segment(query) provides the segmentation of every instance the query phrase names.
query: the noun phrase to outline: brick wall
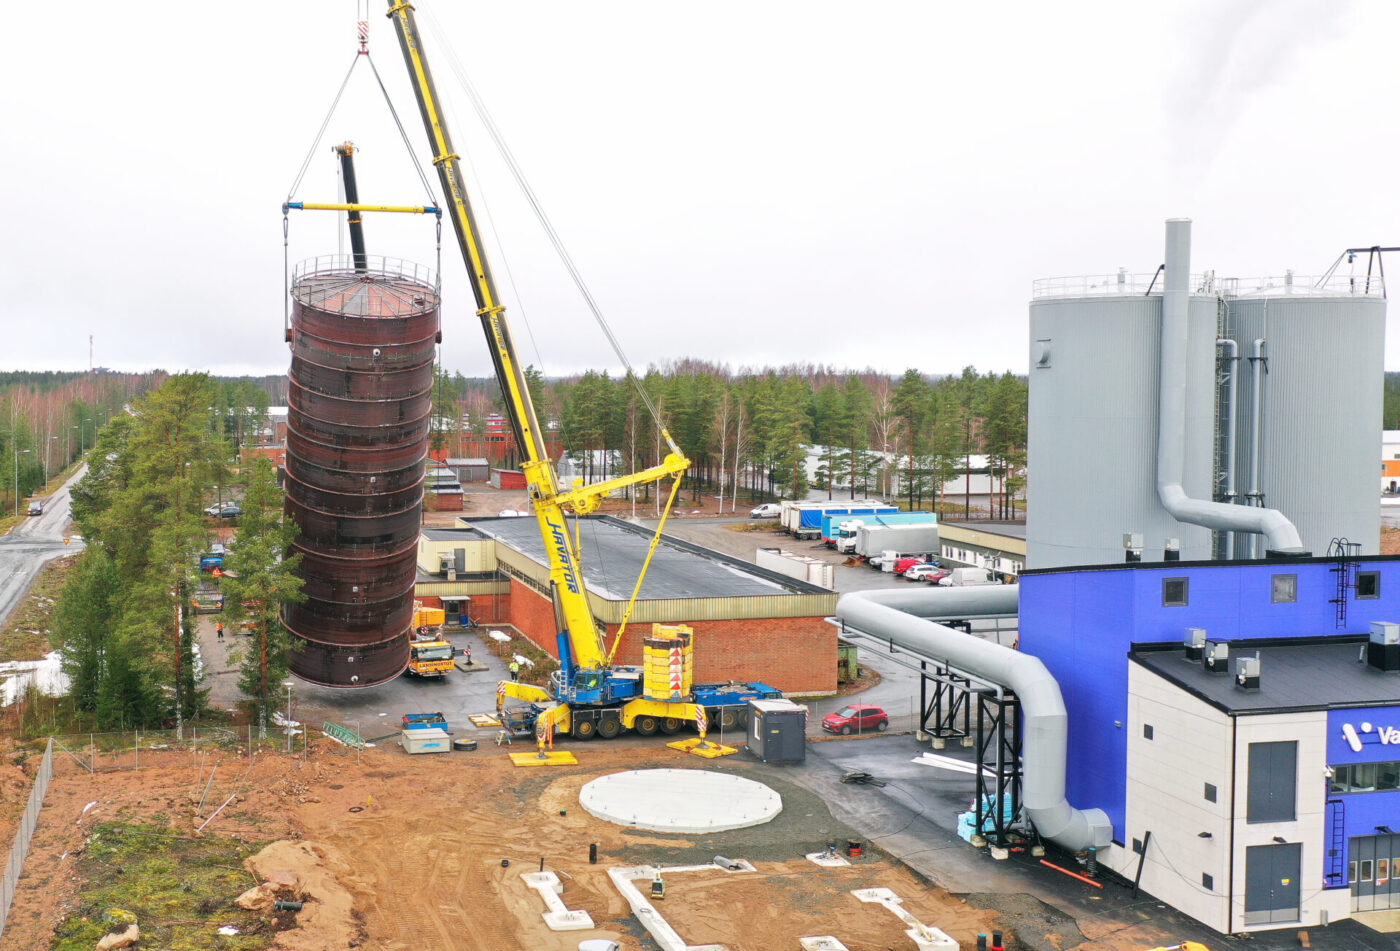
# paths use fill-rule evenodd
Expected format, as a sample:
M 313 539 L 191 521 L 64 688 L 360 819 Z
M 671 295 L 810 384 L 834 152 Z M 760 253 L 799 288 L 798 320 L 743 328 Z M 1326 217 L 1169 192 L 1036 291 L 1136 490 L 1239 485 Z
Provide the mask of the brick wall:
M 691 622 L 695 633 L 695 676 L 698 681 L 761 681 L 790 694 L 825 694 L 837 690 L 837 630 L 819 617 L 781 618 Z M 557 658 L 554 612 L 548 599 L 512 578 L 508 620 L 541 648 Z M 629 626 L 615 659 L 618 664 L 639 665 L 642 661 L 642 638 L 651 632 L 649 623 Z M 617 625 L 609 625 L 607 642 L 610 647 Z

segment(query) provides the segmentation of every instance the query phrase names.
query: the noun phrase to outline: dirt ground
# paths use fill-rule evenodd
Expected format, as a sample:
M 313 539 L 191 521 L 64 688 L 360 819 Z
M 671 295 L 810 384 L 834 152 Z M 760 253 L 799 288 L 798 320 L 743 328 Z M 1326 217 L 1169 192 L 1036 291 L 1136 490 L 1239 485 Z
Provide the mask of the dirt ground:
M 143 753 L 141 769 L 89 774 L 70 762 L 57 769 L 0 951 L 43 948 L 76 890 L 77 857 L 92 824 L 117 820 L 164 823 L 173 835 L 191 835 L 215 805 L 240 789 L 243 794 L 211 824 L 208 831 L 258 844 L 285 841 L 272 864 L 292 868 L 318 902 L 341 912 L 316 916 L 317 926 L 281 933 L 276 947 L 299 951 L 355 947 L 425 951 L 572 951 L 585 937 L 610 937 L 628 950 L 654 948 L 605 872 L 618 865 L 704 863 L 717 854 L 752 861 L 757 873 L 679 873 L 669 877 L 662 912 L 688 943 L 721 943 L 736 951 L 796 948 L 799 936 L 835 934 L 853 951 L 881 951 L 910 944 L 898 919 L 878 905 L 863 904 L 848 894 L 851 889 L 885 885 L 903 897 L 908 910 L 971 948 L 977 932 L 996 927 L 996 916 L 931 887 L 874 848 L 848 869 L 822 870 L 802 857 L 848 835 L 815 795 L 762 775 L 784 798 L 783 812 L 767 826 L 701 836 L 657 835 L 596 820 L 578 805 L 578 790 L 595 776 L 636 767 L 708 768 L 743 774 L 761 767 L 738 756 L 705 762 L 674 751 L 639 748 L 587 749 L 579 766 L 517 768 L 496 750 L 409 757 L 394 746 L 367 750 L 357 764 L 354 753 L 321 740 L 309 757 L 261 756 L 252 764 L 237 752 L 201 757 L 187 752 Z M 565 883 L 562 897 L 568 908 L 586 910 L 598 926 L 591 932 L 552 933 L 542 922 L 543 902 L 520 879 L 542 863 Z M 222 756 L 219 775 L 202 811 L 196 809 L 203 778 Z M 209 921 L 212 947 L 219 922 L 216 910 Z M 589 844 L 598 845 L 599 862 L 589 864 Z M 341 887 L 354 908 L 345 915 Z
M 1381 528 L 1380 547 L 1380 555 L 1400 554 L 1400 529 L 1391 527 L 1383 524 Z

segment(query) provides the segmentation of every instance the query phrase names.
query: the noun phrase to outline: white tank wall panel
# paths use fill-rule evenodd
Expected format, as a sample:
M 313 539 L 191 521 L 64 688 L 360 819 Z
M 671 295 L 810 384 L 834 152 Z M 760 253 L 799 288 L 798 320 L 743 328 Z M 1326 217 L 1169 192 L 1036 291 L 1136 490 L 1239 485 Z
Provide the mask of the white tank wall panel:
M 1160 561 L 1166 538 L 1179 538 L 1183 560 L 1210 558 L 1210 531 L 1175 521 L 1158 502 L 1156 484 L 1161 295 L 1038 299 L 1030 305 L 1030 374 L 1028 436 L 1027 568 L 1043 568 L 1123 562 L 1125 532 L 1144 535 L 1144 561 Z M 1214 421 L 1214 365 L 1217 318 L 1216 297 L 1190 298 L 1184 490 L 1193 497 L 1210 499 Z M 1049 347 L 1048 365 L 1040 365 L 1042 348 Z
M 1242 501 L 1249 487 L 1253 374 L 1249 359 L 1255 339 L 1266 339 L 1267 373 L 1263 375 L 1263 406 L 1260 471 L 1265 505 L 1279 510 L 1296 525 L 1305 546 L 1315 555 L 1324 555 L 1334 536 L 1361 543 L 1363 554 L 1378 554 L 1380 522 L 1376 485 L 1378 441 L 1382 426 L 1385 301 L 1377 297 L 1282 296 L 1230 298 L 1227 332 L 1239 344 L 1240 364 L 1236 489 Z

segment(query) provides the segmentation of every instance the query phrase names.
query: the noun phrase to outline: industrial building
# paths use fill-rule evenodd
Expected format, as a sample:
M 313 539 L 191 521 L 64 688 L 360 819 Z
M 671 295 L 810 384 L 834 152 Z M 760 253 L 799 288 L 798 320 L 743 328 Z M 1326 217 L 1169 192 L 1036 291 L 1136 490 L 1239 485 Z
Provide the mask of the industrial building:
M 1400 816 L 1400 794 L 1384 753 L 1388 733 L 1368 730 L 1366 742 L 1347 745 L 1342 730 L 1400 723 L 1400 677 L 1394 621 L 1400 620 L 1400 564 L 1380 556 L 1373 452 L 1380 429 L 1385 300 L 1380 283 L 1294 278 L 1248 282 L 1189 272 L 1189 222 L 1168 222 L 1166 263 L 1160 276 L 1038 283 L 1031 307 L 1030 461 L 1034 469 L 1020 600 L 1021 647 L 1039 657 L 1061 688 L 1070 724 L 1066 764 L 1067 798 L 1103 809 L 1112 823 L 1112 843 L 1097 858 L 1210 926 L 1228 934 L 1295 923 L 1318 924 L 1400 902 L 1388 874 L 1396 843 L 1383 816 Z M 1113 458 L 1084 484 L 1085 458 Z M 1364 774 L 1369 785 L 1338 784 L 1335 777 Z
M 1357 559 L 1270 559 L 1240 564 L 1186 562 L 1030 570 L 1020 579 L 1022 645 L 1041 659 L 1060 685 L 1071 727 L 1066 766 L 1068 798 L 1105 809 L 1113 824 L 1113 843 L 1097 859 L 1140 882 L 1144 889 L 1224 933 L 1281 923 L 1321 924 L 1356 912 L 1400 907 L 1400 889 L 1387 874 L 1400 843 L 1386 828 L 1400 828 L 1400 734 L 1386 731 L 1400 725 L 1400 648 L 1391 619 L 1400 618 L 1400 562 L 1390 556 Z
M 1026 566 L 1015 588 L 849 594 L 836 608 L 847 636 L 873 638 L 917 662 L 928 695 L 921 726 L 936 744 L 971 735 L 967 708 L 976 704 L 979 795 L 968 837 L 1004 847 L 1013 828 L 1000 815 L 1022 816 L 1041 837 L 1140 884 L 1147 892 L 1226 934 L 1311 924 L 1400 907 L 1395 875 L 1400 842 L 1400 559 L 1380 555 L 1374 448 L 1381 425 L 1385 297 L 1379 280 L 1282 278 L 1248 282 L 1190 271 L 1190 222 L 1168 221 L 1165 264 L 1156 274 L 1039 281 L 1032 304 Z M 1020 652 L 963 635 L 968 619 L 1004 617 L 1017 614 Z
M 997 580 L 1012 581 L 1024 569 L 1026 562 L 1026 525 L 1024 521 L 997 520 L 981 520 L 964 522 L 943 520 L 939 526 L 940 557 L 945 566 L 962 565 L 987 569 L 991 577 Z
M 695 632 L 695 679 L 713 682 L 761 679 L 786 693 L 811 696 L 834 694 L 837 680 L 837 630 L 824 620 L 833 612 L 837 596 L 830 590 L 664 535 L 648 568 L 617 657 L 620 664 L 640 663 L 643 637 L 655 622 L 688 624 Z M 548 564 L 537 520 L 529 517 L 471 518 L 458 528 L 424 530 L 419 540 L 417 598 L 438 599 L 451 618 L 465 609 L 476 624 L 508 623 L 557 658 L 557 625 L 550 595 Z M 584 555 L 581 560 L 591 611 L 610 639 L 619 628 L 650 543 L 651 533 L 620 519 L 592 515 L 578 520 Z

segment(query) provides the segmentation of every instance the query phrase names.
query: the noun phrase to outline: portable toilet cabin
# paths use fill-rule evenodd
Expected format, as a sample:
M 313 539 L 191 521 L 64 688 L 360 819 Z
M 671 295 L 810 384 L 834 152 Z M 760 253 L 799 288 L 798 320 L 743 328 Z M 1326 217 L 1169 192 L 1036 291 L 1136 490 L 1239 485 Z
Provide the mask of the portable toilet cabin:
M 749 700 L 749 733 L 746 748 L 763 762 L 801 762 L 805 760 L 805 736 L 808 712 L 806 707 L 785 699 L 761 700 Z

